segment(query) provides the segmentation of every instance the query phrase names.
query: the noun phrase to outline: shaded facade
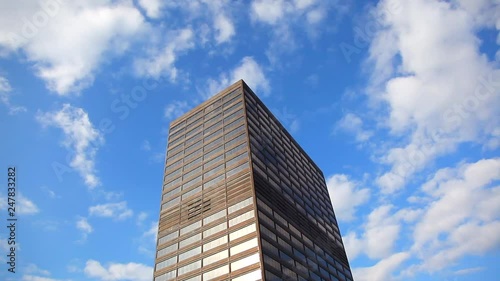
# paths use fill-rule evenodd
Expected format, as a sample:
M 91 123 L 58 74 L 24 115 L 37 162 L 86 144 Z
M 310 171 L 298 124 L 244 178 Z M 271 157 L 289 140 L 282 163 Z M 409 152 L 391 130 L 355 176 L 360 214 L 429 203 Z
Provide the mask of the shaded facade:
M 179 280 L 238 280 L 242 281 L 263 280 L 353 280 L 323 175 L 320 170 L 246 84 L 241 80 L 171 123 L 164 176 L 154 277 L 154 281 Z

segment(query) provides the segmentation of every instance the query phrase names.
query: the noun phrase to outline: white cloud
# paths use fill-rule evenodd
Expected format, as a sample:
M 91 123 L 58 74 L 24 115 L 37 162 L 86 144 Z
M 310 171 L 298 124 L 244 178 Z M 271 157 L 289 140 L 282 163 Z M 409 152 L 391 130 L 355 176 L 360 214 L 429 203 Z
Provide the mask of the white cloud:
M 30 215 L 38 213 L 40 211 L 39 209 L 34 202 L 29 199 L 20 193 L 19 193 L 15 199 L 16 206 L 16 210 L 17 214 L 26 215 Z M 0 209 L 6 209 L 8 206 L 8 202 L 7 198 L 3 197 L 0 194 Z
M 138 250 L 141 253 L 150 258 L 155 256 L 155 249 L 157 240 L 158 230 L 158 221 L 151 221 L 149 226 L 146 230 L 142 226 L 142 221 L 137 224 L 141 227 L 143 232 L 141 236 L 137 240 L 139 245 Z M 144 212 L 144 216 L 143 217 L 145 221 L 146 217 L 145 213 Z M 138 220 L 139 222 L 139 218 L 138 216 Z
M 153 277 L 153 269 L 152 267 L 137 263 L 110 263 L 107 268 L 102 266 L 100 262 L 93 260 L 88 260 L 85 267 L 84 271 L 87 276 L 93 278 L 97 278 L 104 281 L 112 281 L 125 280 L 142 281 L 151 280 Z
M 241 63 L 228 73 L 221 73 L 218 80 L 210 79 L 208 81 L 208 92 L 203 93 L 204 98 L 208 99 L 210 97 L 216 94 L 224 88 L 241 79 L 243 79 L 248 85 L 251 88 L 257 93 L 266 96 L 270 94 L 270 87 L 269 82 L 266 77 L 262 68 L 252 57 L 244 57 L 241 61 Z
M 409 253 L 404 252 L 400 252 L 392 255 L 386 258 L 381 260 L 376 264 L 374 266 L 362 268 L 355 268 L 352 270 L 354 279 L 358 281 L 382 281 L 397 280 L 392 276 L 392 272 L 398 268 L 405 261 L 410 257 Z
M 355 212 L 357 207 L 367 202 L 370 196 L 370 192 L 368 188 L 359 189 L 359 183 L 352 181 L 344 174 L 337 174 L 329 177 L 327 180 L 328 191 L 332 202 L 334 206 L 335 213 L 338 220 L 343 221 L 349 221 L 355 219 Z
M 161 14 L 161 10 L 164 2 L 160 0 L 139 0 L 138 3 L 146 12 L 147 16 L 151 18 L 158 18 Z
M 251 3 L 252 17 L 256 20 L 261 21 L 268 24 L 275 24 L 284 17 L 285 13 L 285 6 L 288 4 L 281 0 L 276 1 L 272 0 L 256 0 Z
M 437 172 L 434 177 L 424 184 L 422 190 L 433 200 L 425 210 L 424 217 L 416 224 L 414 232 L 414 244 L 412 248 L 424 260 L 419 270 L 434 271 L 444 268 L 467 255 L 481 255 L 500 246 L 500 238 L 495 234 L 500 232 L 500 186 L 496 183 L 500 178 L 500 158 L 483 160 L 473 163 L 462 164 L 454 169 L 442 169 Z
M 179 54 L 180 53 L 190 49 L 194 48 L 194 34 L 192 28 L 186 28 L 169 32 L 163 47 L 154 47 L 148 50 L 145 57 L 139 58 L 135 60 L 135 69 L 137 73 L 142 76 L 151 76 L 157 79 L 162 76 L 168 76 L 171 81 L 176 81 L 178 74 L 178 70 L 174 64 Z
M 87 219 L 82 217 L 78 219 L 76 225 L 78 229 L 82 231 L 82 232 L 87 234 L 93 232 L 93 229 L 91 225 L 89 224 Z
M 104 141 L 102 134 L 96 129 L 90 121 L 87 113 L 81 108 L 74 107 L 69 104 L 64 104 L 62 108 L 58 111 L 42 113 L 37 114 L 36 119 L 44 126 L 53 126 L 62 129 L 64 133 L 64 139 L 63 144 L 72 154 L 71 162 L 69 164 L 72 168 L 78 171 L 85 181 L 85 183 L 89 188 L 93 188 L 99 185 L 100 181 L 96 174 L 95 167 L 95 159 L 98 148 Z
M 13 115 L 14 114 L 27 111 L 26 107 L 12 105 L 10 99 L 10 97 L 12 90 L 11 86 L 8 80 L 4 77 L 0 76 L 0 102 L 4 104 L 7 107 L 9 114 Z
M 303 39 L 298 40 L 297 31 L 305 31 L 310 38 L 315 38 L 319 34 L 325 31 L 324 26 L 319 26 L 328 15 L 339 14 L 343 14 L 342 10 L 335 1 L 312 0 L 284 1 L 286 0 L 253 0 L 249 9 L 250 17 L 254 23 L 262 24 L 269 33 L 270 39 L 268 40 L 269 44 L 266 54 L 272 65 L 283 63 L 279 58 L 281 54 L 290 54 L 303 44 Z M 335 9 L 330 9 L 335 5 Z
M 82 243 L 85 242 L 89 234 L 93 232 L 93 228 L 88 221 L 87 218 L 81 217 L 77 219 L 76 224 L 77 229 L 81 231 L 82 237 L 81 239 L 76 242 Z
M 50 272 L 47 270 L 45 270 L 40 268 L 36 265 L 31 263 L 32 264 L 28 264 L 24 269 L 24 272 L 28 274 L 38 274 L 48 276 L 50 275 Z
M 337 128 L 344 131 L 348 132 L 354 135 L 357 142 L 364 142 L 368 140 L 373 136 L 373 132 L 368 130 L 363 129 L 363 121 L 358 115 L 351 113 L 347 113 L 342 119 L 337 122 Z
M 132 216 L 133 215 L 133 211 L 127 207 L 127 202 L 125 201 L 115 203 L 108 203 L 89 207 L 89 215 L 94 216 L 112 218 L 118 220 L 123 220 Z
M 496 10 L 492 1 L 479 1 L 474 4 L 464 1 L 456 3 L 418 0 L 406 2 L 393 12 L 388 13 L 397 2 L 388 0 L 379 2 L 375 12 L 382 27 L 376 32 L 370 47 L 370 61 L 373 65 L 371 83 L 367 91 L 373 100 L 377 101 L 387 108 L 389 114 L 383 123 L 393 136 L 402 137 L 403 141 L 391 148 L 379 160 L 390 166 L 390 170 L 381 175 L 377 181 L 383 193 L 392 193 L 401 189 L 416 172 L 422 170 L 437 157 L 453 152 L 459 144 L 466 142 L 476 142 L 482 144 L 485 140 L 497 140 L 498 136 L 493 133 L 499 125 L 500 106 L 499 81 L 500 73 L 495 64 L 480 52 L 477 30 L 485 27 L 494 28 L 495 15 L 487 10 Z M 477 11 L 487 11 L 482 19 L 475 18 Z
M 158 221 L 154 221 L 156 222 L 151 222 L 151 226 L 150 227 L 147 231 L 143 233 L 143 237 L 150 238 L 151 238 L 154 244 L 156 244 L 157 237 L 158 231 Z
M 228 42 L 235 34 L 235 29 L 232 22 L 228 19 L 228 17 L 223 14 L 220 14 L 215 17 L 214 23 L 214 27 L 216 31 L 215 39 L 218 44 L 225 43 L 223 42 Z
M 124 52 L 145 26 L 144 19 L 141 14 L 133 5 L 131 1 L 63 1 L 50 0 L 46 1 L 4 1 L 0 10 L 0 52 L 5 53 L 20 52 L 25 55 L 28 61 L 32 62 L 37 75 L 45 81 L 49 89 L 60 95 L 66 95 L 71 92 L 77 92 L 92 84 L 94 72 L 104 60 Z
M 455 271 L 454 274 L 457 275 L 465 275 L 473 273 L 478 272 L 485 270 L 485 267 L 475 267 L 471 268 L 467 268 Z
M 360 237 L 354 232 L 350 232 L 344 236 L 344 244 L 350 260 L 354 260 L 359 254 L 363 253 L 371 259 L 375 259 L 386 258 L 393 254 L 395 244 L 399 238 L 403 224 L 403 222 L 408 223 L 413 222 L 420 217 L 422 211 L 402 208 L 393 213 L 394 205 L 381 205 L 374 209 L 368 216 L 363 226 L 363 232 Z
M 18 214 L 26 215 L 35 214 L 39 212 L 39 210 L 37 206 L 29 199 L 21 194 L 18 194 L 16 202 L 18 208 L 17 213 L 18 211 Z
M 171 120 L 175 119 L 187 112 L 187 111 L 190 107 L 186 101 L 173 101 L 166 106 L 164 111 L 164 115 L 166 119 Z

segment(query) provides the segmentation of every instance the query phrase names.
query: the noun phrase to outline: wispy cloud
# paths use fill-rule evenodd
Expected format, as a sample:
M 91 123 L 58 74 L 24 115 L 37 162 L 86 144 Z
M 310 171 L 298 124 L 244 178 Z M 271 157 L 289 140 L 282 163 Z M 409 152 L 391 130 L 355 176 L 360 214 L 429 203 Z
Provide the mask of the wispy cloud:
M 86 184 L 89 188 L 93 188 L 99 185 L 100 181 L 96 174 L 95 165 L 95 159 L 97 151 L 104 141 L 101 132 L 94 127 L 89 118 L 87 112 L 81 108 L 71 106 L 70 104 L 64 104 L 60 110 L 46 113 L 38 112 L 36 119 L 44 126 L 51 126 L 56 127 L 62 130 L 64 134 L 63 146 L 67 148 L 72 155 L 71 161 L 69 164 L 72 168 L 78 171 L 83 178 Z
M 123 53 L 146 25 L 141 13 L 135 8 L 131 2 L 120 1 L 110 5 L 106 2 L 97 2 L 49 1 L 48 5 L 41 5 L 36 1 L 19 2 L 10 2 L 0 13 L 1 22 L 0 27 L 0 39 L 0 47 L 3 52 L 12 53 L 22 51 L 30 62 L 34 63 L 36 74 L 46 82 L 48 88 L 60 95 L 67 95 L 73 92 L 78 92 L 92 84 L 94 72 L 106 58 Z M 44 18 L 45 24 L 39 24 L 28 19 L 35 19 L 37 15 Z M 19 18 L 26 18 L 29 23 L 19 24 Z
M 175 119 L 187 112 L 187 111 L 190 107 L 186 101 L 173 101 L 166 106 L 164 111 L 164 115 L 166 119 L 171 120 Z
M 239 64 L 235 68 L 228 72 L 224 72 L 220 74 L 218 79 L 208 79 L 208 91 L 206 90 L 202 93 L 203 97 L 207 99 L 238 80 L 242 79 L 255 91 L 262 95 L 266 96 L 270 94 L 270 84 L 262 68 L 253 57 L 244 57 Z
M 106 266 L 103 266 L 99 261 L 93 260 L 87 260 L 84 270 L 86 276 L 93 278 L 97 278 L 101 280 L 112 281 L 125 280 L 138 281 L 142 281 L 151 280 L 153 273 L 153 268 L 149 266 L 143 264 L 137 263 L 110 263 Z
M 347 175 L 341 174 L 331 175 L 327 180 L 327 185 L 331 200 L 333 204 L 337 219 L 343 221 L 349 221 L 354 220 L 356 208 L 367 202 L 370 197 L 370 192 L 368 188 L 360 188 L 360 183 L 350 180 Z
M 12 92 L 12 88 L 8 80 L 4 77 L 0 76 L 0 102 L 4 104 L 7 108 L 10 115 L 11 114 L 12 115 L 21 112 L 25 112 L 27 111 L 26 107 L 13 105 L 10 100 Z
M 81 217 L 79 217 L 76 222 L 76 225 L 77 229 L 81 231 L 82 235 L 82 238 L 78 241 L 80 242 L 85 242 L 89 234 L 93 232 L 93 228 L 88 221 L 87 218 Z
M 128 218 L 133 215 L 133 211 L 127 207 L 127 202 L 125 201 L 115 203 L 108 203 L 89 207 L 89 215 L 94 216 L 101 217 L 112 218 L 116 220 L 123 220 Z

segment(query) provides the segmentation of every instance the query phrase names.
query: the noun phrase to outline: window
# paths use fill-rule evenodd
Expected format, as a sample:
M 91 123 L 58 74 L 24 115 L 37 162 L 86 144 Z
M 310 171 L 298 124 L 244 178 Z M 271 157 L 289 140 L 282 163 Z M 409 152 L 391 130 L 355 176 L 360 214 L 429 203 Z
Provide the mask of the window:
M 177 250 L 178 248 L 178 244 L 176 243 L 162 249 L 157 252 L 157 258 L 159 258 L 166 255 L 171 253 Z
M 237 118 L 243 115 L 243 111 L 239 110 L 241 111 L 236 111 L 233 113 L 227 116 L 223 119 L 223 123 L 225 124 L 229 124 L 230 123 Z
M 201 254 L 201 246 L 199 247 L 197 247 L 183 253 L 179 254 L 179 262 L 183 261 L 184 260 L 188 259 L 197 255 Z
M 192 153 L 186 156 L 185 155 L 184 161 L 187 162 L 199 156 L 200 156 L 201 152 L 202 152 L 202 148 L 200 148 L 198 149 Z
M 250 249 L 258 246 L 257 238 L 254 238 L 252 239 L 237 245 L 230 248 L 230 252 L 231 256 L 232 256 Z
M 206 179 L 210 177 L 219 173 L 224 169 L 224 163 L 221 164 L 204 173 L 203 177 Z
M 256 227 L 255 224 L 251 224 L 251 225 L 245 227 L 231 233 L 229 235 L 230 240 L 232 241 L 239 238 L 256 231 Z
M 229 227 L 231 227 L 235 225 L 250 219 L 254 217 L 254 210 L 251 210 L 236 217 L 230 220 L 229 221 Z
M 205 162 L 206 161 L 212 157 L 220 153 L 223 149 L 222 145 L 218 147 L 211 151 L 207 153 L 205 153 L 204 158 Z
M 231 271 L 235 271 L 254 264 L 259 262 L 260 261 L 259 254 L 257 253 L 252 255 L 231 263 Z
M 229 272 L 229 267 L 228 265 L 224 265 L 224 266 L 218 268 L 211 271 L 207 272 L 203 274 L 203 280 L 205 280 L 205 281 L 213 279 L 222 275 L 230 273 Z
M 185 142 L 185 146 L 187 147 L 194 143 L 202 140 L 203 133 L 204 132 L 200 131 L 199 132 L 192 136 L 188 139 Z
M 222 121 L 219 121 L 217 122 L 213 125 L 205 129 L 204 134 L 205 136 L 209 135 L 219 129 L 219 128 L 222 124 Z
M 261 239 L 261 244 L 263 249 L 266 253 L 270 253 L 275 255 L 276 256 L 280 255 L 279 254 L 279 252 L 277 248 L 266 240 L 265 239 Z M 278 269 L 279 271 L 279 266 Z
M 224 155 L 222 154 L 218 156 L 211 160 L 210 160 L 204 164 L 203 168 L 206 169 L 212 165 L 218 162 L 223 160 L 224 159 Z
M 224 235 L 224 236 L 207 243 L 206 242 L 203 246 L 203 252 L 205 252 L 215 248 L 222 245 L 227 244 L 228 240 L 227 235 Z
M 156 271 L 160 270 L 166 267 L 173 265 L 177 263 L 177 256 L 175 256 L 173 257 L 168 259 L 164 261 L 160 262 L 156 265 Z
M 229 150 L 225 153 L 226 157 L 228 158 L 237 154 L 241 152 L 241 151 L 246 149 L 247 145 L 247 143 L 243 143 Z
M 203 140 L 197 140 L 196 143 L 193 144 L 185 149 L 185 154 L 188 154 L 194 151 L 198 148 L 203 144 L 202 141 Z
M 226 105 L 228 101 L 231 100 L 231 101 L 236 97 L 241 97 L 241 91 L 240 93 L 239 89 L 237 89 L 235 90 L 230 93 L 229 93 L 223 97 L 223 101 L 224 101 Z
M 163 204 L 162 205 L 161 210 L 164 210 L 168 208 L 178 204 L 180 201 L 180 197 L 176 197 L 169 200 L 169 201 Z
M 203 266 L 206 266 L 218 261 L 228 258 L 228 250 L 226 249 L 213 255 L 207 257 L 203 259 Z
M 252 204 L 253 202 L 253 197 L 248 197 L 250 198 L 245 199 L 242 201 L 233 205 L 228 208 L 228 213 L 230 214 L 240 209 Z
M 175 278 L 177 270 L 172 270 L 174 271 L 171 271 L 156 277 L 154 280 L 157 281 L 166 281 Z
M 204 231 L 203 233 L 203 237 L 205 238 L 210 236 L 223 230 L 227 229 L 227 223 L 225 222 L 222 223 L 209 229 Z
M 240 101 L 235 104 L 227 108 L 225 108 L 223 112 L 225 116 L 234 110 L 242 105 L 242 101 Z
M 201 261 L 198 261 L 194 262 L 178 269 L 178 274 L 181 275 L 197 269 L 201 268 Z
M 197 242 L 201 241 L 201 233 L 200 233 L 198 234 L 197 234 L 181 241 L 179 243 L 179 247 L 182 248 L 189 245 L 194 243 Z
M 191 278 L 182 280 L 185 281 L 201 281 L 201 275 L 198 275 Z
M 261 280 L 262 278 L 261 268 L 256 270 L 238 277 L 230 279 L 233 281 L 252 281 Z
M 187 144 L 190 138 L 196 140 L 200 137 L 201 137 L 202 126 L 200 126 L 186 133 L 186 144 Z
M 261 234 L 267 238 L 269 240 L 276 241 L 276 235 L 270 230 L 266 227 L 261 224 L 260 225 L 260 230 Z
M 185 173 L 183 176 L 183 180 L 185 180 L 195 175 L 200 173 L 202 169 L 203 168 L 199 167 L 195 169 L 190 171 L 190 172 Z
M 178 169 L 173 171 L 168 174 L 164 177 L 164 181 L 167 182 L 168 182 L 180 175 L 182 171 L 182 168 L 180 168 Z
M 179 145 L 175 147 L 169 149 L 167 153 L 167 157 L 170 157 L 176 153 L 177 153 L 183 150 L 184 149 L 184 145 L 180 144 L 182 145 Z
M 227 142 L 226 141 L 225 147 L 226 149 L 244 140 L 246 140 L 246 136 L 247 135 L 243 134 L 239 136 Z
M 180 235 L 183 235 L 188 233 L 196 229 L 201 227 L 201 221 L 198 221 L 194 223 L 186 226 L 180 229 Z
M 175 231 L 175 232 L 168 234 L 165 235 L 159 238 L 158 243 L 160 245 L 167 242 L 171 241 L 178 237 L 178 231 Z
M 240 155 L 226 162 L 227 167 L 229 167 L 245 159 L 248 159 L 247 154 L 246 152 L 245 152 Z
M 163 189 L 167 189 L 176 185 L 177 184 L 181 182 L 182 178 L 180 177 L 176 178 L 178 179 L 173 180 L 170 182 L 164 185 Z
M 245 125 L 241 125 L 241 126 L 225 134 L 225 139 L 228 140 L 237 135 L 245 131 Z
M 224 129 L 226 132 L 232 130 L 232 129 L 237 127 L 243 123 L 244 118 L 242 117 L 239 118 L 231 123 L 224 126 Z
M 209 151 L 214 148 L 222 144 L 223 142 L 223 138 L 222 136 L 218 138 L 211 141 L 207 144 L 204 147 L 204 151 Z
M 222 181 L 224 180 L 225 176 L 226 175 L 222 174 L 211 180 L 205 183 L 204 182 L 203 188 L 206 189 L 216 185 Z
M 200 182 L 201 182 L 202 177 L 201 175 L 183 184 L 182 189 L 184 190 Z
M 226 175 L 228 178 L 240 172 L 249 167 L 249 166 L 248 162 L 247 162 L 243 164 L 226 172 Z
M 175 195 L 180 192 L 180 186 L 176 188 L 175 188 L 170 191 L 166 192 L 162 197 L 162 201 L 169 198 L 174 196 Z
M 203 219 L 203 224 L 206 225 L 216 220 L 226 216 L 226 210 L 224 209 Z
M 184 171 L 188 171 L 202 162 L 202 160 L 201 156 L 197 158 L 184 166 Z
M 183 200 L 201 191 L 202 189 L 201 185 L 183 194 L 182 195 L 182 200 Z
M 207 143 L 208 143 L 209 140 L 212 139 L 218 135 L 222 133 L 222 128 L 217 130 L 211 134 L 204 137 L 204 142 Z
M 281 271 L 281 266 L 280 262 L 279 262 L 272 258 L 266 255 L 263 255 L 264 263 L 267 265 L 265 266 L 269 266 L 273 269 L 279 272 Z

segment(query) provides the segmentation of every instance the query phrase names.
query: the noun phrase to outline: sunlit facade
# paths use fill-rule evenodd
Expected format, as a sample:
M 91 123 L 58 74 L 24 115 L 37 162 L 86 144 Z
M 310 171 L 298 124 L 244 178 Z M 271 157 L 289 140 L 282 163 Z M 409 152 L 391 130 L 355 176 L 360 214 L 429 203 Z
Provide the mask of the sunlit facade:
M 154 276 L 154 281 L 179 280 L 239 280 L 243 281 L 262 280 L 352 280 L 348 263 L 322 172 L 313 162 L 245 83 L 241 80 L 171 123 L 164 178 Z

